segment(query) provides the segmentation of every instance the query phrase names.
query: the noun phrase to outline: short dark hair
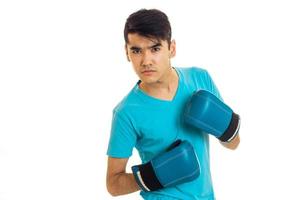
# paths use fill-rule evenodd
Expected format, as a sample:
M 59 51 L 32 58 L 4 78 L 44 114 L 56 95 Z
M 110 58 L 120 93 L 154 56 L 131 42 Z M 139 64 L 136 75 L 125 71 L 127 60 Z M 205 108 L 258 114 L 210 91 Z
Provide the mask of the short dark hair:
M 167 41 L 170 47 L 171 39 L 171 28 L 170 23 L 166 14 L 159 10 L 155 9 L 141 9 L 131 14 L 127 19 L 124 30 L 124 38 L 127 45 L 128 41 L 128 34 L 131 33 L 136 33 L 142 36 L 150 38 L 154 38 L 158 40 L 158 41 L 163 40 L 167 40 Z

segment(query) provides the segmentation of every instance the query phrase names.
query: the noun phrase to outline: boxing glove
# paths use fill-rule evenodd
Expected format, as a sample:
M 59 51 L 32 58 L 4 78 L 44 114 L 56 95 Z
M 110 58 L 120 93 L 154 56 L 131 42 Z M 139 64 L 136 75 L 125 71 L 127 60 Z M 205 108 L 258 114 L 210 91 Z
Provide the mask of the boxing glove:
M 188 124 L 192 126 L 200 129 L 215 136 L 223 142 L 230 142 L 237 134 L 239 130 L 240 124 L 240 118 L 238 114 L 234 113 L 232 109 L 211 93 L 205 90 L 199 90 L 194 93 L 188 102 L 186 107 L 184 111 L 184 121 Z
M 171 187 L 179 184 L 191 181 L 195 179 L 199 176 L 200 172 L 200 165 L 196 154 L 191 144 L 187 141 L 177 140 L 164 152 L 154 158 L 148 162 L 144 164 L 132 166 L 132 170 L 137 183 L 143 191 L 153 191 L 167 187 Z

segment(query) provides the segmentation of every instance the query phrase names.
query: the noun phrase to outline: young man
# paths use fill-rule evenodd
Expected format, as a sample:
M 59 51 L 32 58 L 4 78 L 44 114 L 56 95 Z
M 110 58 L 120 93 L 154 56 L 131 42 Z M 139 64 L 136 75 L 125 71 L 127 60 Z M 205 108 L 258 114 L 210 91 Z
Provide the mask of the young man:
M 211 180 L 209 158 L 209 142 L 208 134 L 203 131 L 187 126 L 183 121 L 183 111 L 188 100 L 195 91 L 202 89 L 210 92 L 219 98 L 221 98 L 219 93 L 209 74 L 206 70 L 197 67 L 183 68 L 172 67 L 170 60 L 176 55 L 176 45 L 174 40 L 171 40 L 171 27 L 167 16 L 161 11 L 154 9 L 149 10 L 143 9 L 130 15 L 126 22 L 124 32 L 126 56 L 131 63 L 139 79 L 137 83 L 124 99 L 114 108 L 110 139 L 107 153 L 108 157 L 107 180 L 107 188 L 109 193 L 114 196 L 122 195 L 134 192 L 142 189 L 145 184 L 137 181 L 140 175 L 126 172 L 127 161 L 131 157 L 133 148 L 137 149 L 143 163 L 146 163 L 160 155 L 175 141 L 179 139 L 187 141 L 192 144 L 198 158 L 200 169 L 200 175 L 195 179 L 170 187 L 163 187 L 159 189 L 148 191 L 142 190 L 139 194 L 145 199 L 182 199 L 186 200 L 215 199 Z M 239 135 L 237 135 L 229 142 L 220 142 L 226 147 L 230 149 L 236 149 L 239 143 Z M 147 176 L 143 181 L 148 181 L 153 182 L 152 177 Z M 168 174 L 172 174 L 172 165 Z M 179 160 L 178 168 L 182 167 Z

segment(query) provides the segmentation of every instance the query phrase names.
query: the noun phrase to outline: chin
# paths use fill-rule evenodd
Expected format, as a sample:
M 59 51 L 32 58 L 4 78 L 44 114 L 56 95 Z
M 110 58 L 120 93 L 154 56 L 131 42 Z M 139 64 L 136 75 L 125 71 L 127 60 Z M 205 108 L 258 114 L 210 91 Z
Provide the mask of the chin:
M 156 82 L 156 81 L 145 79 L 141 79 L 141 81 L 147 84 L 152 84 Z
M 157 78 L 153 77 L 147 77 L 141 76 L 140 79 L 141 81 L 148 84 L 155 83 L 158 81 Z
M 157 82 L 159 80 L 152 78 L 145 78 L 141 79 L 141 81 L 147 84 L 152 84 Z

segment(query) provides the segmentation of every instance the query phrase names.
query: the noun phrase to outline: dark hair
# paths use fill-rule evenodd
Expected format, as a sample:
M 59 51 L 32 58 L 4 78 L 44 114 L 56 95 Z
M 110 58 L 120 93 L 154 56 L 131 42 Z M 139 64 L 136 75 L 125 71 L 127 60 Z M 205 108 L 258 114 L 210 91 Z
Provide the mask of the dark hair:
M 132 13 L 127 19 L 124 30 L 124 38 L 127 45 L 128 41 L 128 34 L 131 33 L 136 33 L 142 36 L 150 38 L 154 38 L 158 40 L 158 41 L 163 40 L 167 40 L 167 41 L 170 46 L 171 40 L 171 28 L 170 23 L 166 14 L 159 10 L 155 9 L 141 9 L 136 12 Z

